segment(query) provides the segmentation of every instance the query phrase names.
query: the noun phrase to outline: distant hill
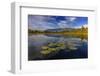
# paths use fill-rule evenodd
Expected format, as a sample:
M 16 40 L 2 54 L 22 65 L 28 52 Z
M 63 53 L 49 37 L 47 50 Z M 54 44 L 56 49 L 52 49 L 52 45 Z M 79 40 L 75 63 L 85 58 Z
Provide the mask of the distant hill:
M 64 32 L 74 32 L 74 33 L 78 32 L 82 32 L 87 33 L 88 32 L 88 28 L 83 27 L 81 28 L 61 28 L 53 29 L 41 30 L 36 30 L 28 29 L 28 32 L 31 33 L 47 33 L 45 32 L 49 33 L 53 33 Z
M 59 28 L 57 29 L 48 29 L 44 31 L 47 32 L 61 32 L 65 31 L 68 32 L 74 30 L 73 28 Z

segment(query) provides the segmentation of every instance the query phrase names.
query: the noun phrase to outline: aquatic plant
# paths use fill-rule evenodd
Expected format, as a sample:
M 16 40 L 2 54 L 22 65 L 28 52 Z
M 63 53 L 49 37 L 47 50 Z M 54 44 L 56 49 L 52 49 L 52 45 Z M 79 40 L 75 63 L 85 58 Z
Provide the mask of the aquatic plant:
M 66 43 L 68 44 L 62 43 L 49 43 L 48 45 L 44 46 L 42 46 L 42 50 L 41 53 L 45 55 L 49 54 L 53 52 L 61 51 L 62 50 L 66 50 L 68 53 L 68 51 L 77 50 L 77 48 L 74 43 L 74 46 L 73 43 Z

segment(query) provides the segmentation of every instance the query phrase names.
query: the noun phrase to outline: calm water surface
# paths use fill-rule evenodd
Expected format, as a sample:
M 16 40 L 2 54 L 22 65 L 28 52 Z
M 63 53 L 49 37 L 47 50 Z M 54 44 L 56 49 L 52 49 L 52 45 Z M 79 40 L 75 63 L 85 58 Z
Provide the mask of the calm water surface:
M 88 40 L 83 38 L 76 37 L 63 35 L 45 35 L 39 34 L 41 35 L 29 35 L 28 40 L 28 60 L 43 60 L 58 59 L 74 59 L 79 58 L 77 59 L 82 58 L 87 58 L 88 56 Z M 59 45 L 61 47 L 56 47 Z

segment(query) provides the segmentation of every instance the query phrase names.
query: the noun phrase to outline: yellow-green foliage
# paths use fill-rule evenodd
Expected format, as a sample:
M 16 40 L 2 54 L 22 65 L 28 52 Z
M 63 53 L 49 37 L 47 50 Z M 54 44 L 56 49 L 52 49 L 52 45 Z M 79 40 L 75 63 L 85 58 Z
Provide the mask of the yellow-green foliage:
M 71 43 L 66 44 L 62 43 L 50 43 L 46 46 L 43 46 L 42 49 L 41 53 L 45 55 L 50 54 L 50 53 L 59 51 L 63 50 L 70 51 L 77 50 L 77 47 L 74 47 L 76 46 Z

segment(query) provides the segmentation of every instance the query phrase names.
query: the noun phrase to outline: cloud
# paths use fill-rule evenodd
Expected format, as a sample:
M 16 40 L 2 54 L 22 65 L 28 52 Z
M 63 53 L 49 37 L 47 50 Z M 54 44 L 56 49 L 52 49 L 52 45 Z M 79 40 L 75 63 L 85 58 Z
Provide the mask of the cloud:
M 82 26 L 85 27 L 85 28 L 89 26 L 86 24 Z
M 66 19 L 61 21 L 58 23 L 58 24 L 60 28 L 70 28 L 75 27 L 76 24 L 73 22 L 78 18 L 74 17 L 70 16 L 72 17 L 68 16 L 64 18 Z
M 70 21 L 74 21 L 76 18 L 77 17 L 72 17 L 71 16 Z
M 34 22 L 34 24 L 31 25 L 29 25 L 29 28 L 31 26 L 31 29 L 33 29 L 33 30 L 46 30 L 46 29 L 53 29 L 53 27 L 51 26 L 50 25 L 54 25 L 47 22 Z M 49 26 L 48 26 L 49 25 Z
M 74 17 L 70 16 L 71 17 L 66 17 L 64 18 L 68 21 L 72 21 L 71 22 L 77 19 L 78 18 Z
M 70 28 L 75 27 L 76 24 L 73 22 L 78 18 L 74 17 L 70 17 L 69 16 L 65 17 L 65 20 L 62 20 L 58 22 L 58 26 L 61 28 Z
M 58 23 L 59 28 L 68 28 L 70 26 L 68 25 L 66 20 L 63 20 Z
M 29 16 L 28 20 L 29 18 L 28 22 L 29 28 L 35 30 L 43 30 L 50 29 L 54 29 L 55 24 L 53 22 L 49 22 L 51 19 L 51 21 L 55 19 L 49 16 L 31 16 L 33 15 Z

